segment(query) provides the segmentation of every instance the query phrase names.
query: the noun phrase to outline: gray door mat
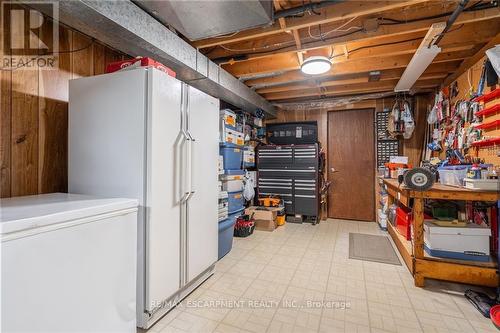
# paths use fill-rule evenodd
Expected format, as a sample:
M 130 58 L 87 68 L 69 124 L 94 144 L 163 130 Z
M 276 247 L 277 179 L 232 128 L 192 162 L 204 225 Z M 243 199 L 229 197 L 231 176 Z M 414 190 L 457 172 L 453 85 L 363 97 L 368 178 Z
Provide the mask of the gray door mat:
M 354 233 L 349 233 L 349 258 L 390 264 L 397 265 L 402 265 L 388 237 L 384 236 L 368 234 Z

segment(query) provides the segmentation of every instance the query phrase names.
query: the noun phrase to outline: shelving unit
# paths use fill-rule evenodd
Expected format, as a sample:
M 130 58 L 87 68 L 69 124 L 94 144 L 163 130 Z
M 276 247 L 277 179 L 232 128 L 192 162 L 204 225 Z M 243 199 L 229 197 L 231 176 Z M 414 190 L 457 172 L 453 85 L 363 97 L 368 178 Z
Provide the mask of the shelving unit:
M 426 254 L 424 250 L 424 199 L 449 200 L 482 201 L 494 202 L 500 199 L 500 193 L 472 190 L 461 188 L 457 188 L 436 184 L 429 190 L 420 192 L 408 189 L 403 185 L 399 185 L 396 179 L 383 179 L 384 184 L 386 185 L 390 203 L 397 202 L 409 208 L 413 200 L 413 242 L 406 240 L 394 227 L 391 223 L 387 224 L 389 233 L 409 270 L 413 274 L 416 287 L 423 287 L 426 278 L 493 287 L 499 286 L 498 263 L 493 259 L 489 262 L 464 261 L 433 257 Z

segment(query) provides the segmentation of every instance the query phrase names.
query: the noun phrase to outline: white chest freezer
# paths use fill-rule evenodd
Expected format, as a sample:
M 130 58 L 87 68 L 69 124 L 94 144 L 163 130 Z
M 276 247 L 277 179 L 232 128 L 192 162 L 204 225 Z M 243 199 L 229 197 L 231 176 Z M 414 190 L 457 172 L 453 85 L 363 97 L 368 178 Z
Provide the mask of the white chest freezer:
M 56 193 L 5 199 L 0 199 L 1 275 L 1 332 L 136 332 L 136 285 L 137 201 L 133 199 L 105 199 L 82 195 Z

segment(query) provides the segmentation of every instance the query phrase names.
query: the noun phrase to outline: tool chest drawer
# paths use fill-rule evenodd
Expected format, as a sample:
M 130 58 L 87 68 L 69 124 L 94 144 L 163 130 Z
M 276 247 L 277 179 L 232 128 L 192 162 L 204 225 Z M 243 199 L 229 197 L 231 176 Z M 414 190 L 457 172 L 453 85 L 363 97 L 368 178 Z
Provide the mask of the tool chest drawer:
M 293 178 L 258 178 L 258 186 L 261 191 L 279 194 L 280 195 L 287 194 L 291 195 L 293 188 Z
M 316 144 L 312 145 L 306 145 L 294 146 L 293 154 L 294 162 L 294 166 L 298 167 L 301 166 L 316 166 L 318 163 L 318 152 L 317 145 Z
M 297 177 L 294 181 L 294 187 L 293 185 L 294 193 L 297 195 L 312 195 L 316 196 L 317 188 L 316 180 L 314 179 L 297 179 Z
M 294 194 L 294 200 L 295 214 L 307 215 L 312 216 L 318 216 L 318 199 L 316 194 Z
M 259 167 L 272 166 L 289 166 L 293 165 L 293 146 L 271 146 L 263 146 L 258 148 L 257 153 L 257 158 Z

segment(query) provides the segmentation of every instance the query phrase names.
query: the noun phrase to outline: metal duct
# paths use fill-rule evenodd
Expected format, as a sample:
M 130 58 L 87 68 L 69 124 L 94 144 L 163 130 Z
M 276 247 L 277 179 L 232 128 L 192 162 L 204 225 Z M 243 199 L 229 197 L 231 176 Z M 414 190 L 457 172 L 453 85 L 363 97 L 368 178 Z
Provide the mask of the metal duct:
M 131 56 L 147 56 L 155 59 L 170 67 L 176 72 L 179 79 L 213 96 L 232 104 L 237 107 L 252 113 L 257 109 L 262 109 L 271 117 L 275 117 L 275 109 L 271 104 L 240 81 L 210 60 L 132 2 L 128 0 L 97 1 L 93 0 L 78 0 L 66 1 L 58 0 L 59 10 L 59 18 L 61 22 Z M 31 2 L 31 6 L 49 16 L 53 13 L 46 12 L 46 6 L 40 6 L 35 2 Z M 42 2 L 54 3 L 50 0 L 43 0 Z
M 327 0 L 324 1 L 313 3 L 306 4 L 302 6 L 295 7 L 279 11 L 274 14 L 274 19 L 276 19 L 294 16 L 302 15 L 307 12 L 315 12 L 315 10 L 330 6 L 345 1 L 343 0 Z
M 195 1 L 191 0 L 187 1 L 143 0 L 134 1 L 142 8 L 161 22 L 170 25 L 190 40 L 193 41 L 211 37 L 225 35 L 239 31 L 271 24 L 273 12 L 273 2 L 268 0 L 222 1 Z

